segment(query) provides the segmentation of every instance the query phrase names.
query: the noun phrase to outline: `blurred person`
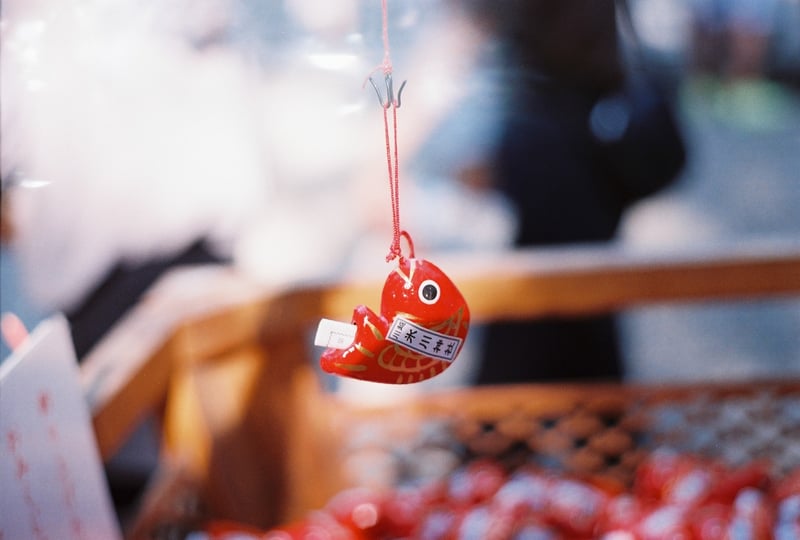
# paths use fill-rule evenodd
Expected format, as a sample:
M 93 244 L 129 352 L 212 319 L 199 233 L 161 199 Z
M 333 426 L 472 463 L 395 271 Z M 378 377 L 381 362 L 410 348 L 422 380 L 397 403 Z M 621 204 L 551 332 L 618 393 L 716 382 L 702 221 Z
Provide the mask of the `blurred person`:
M 778 12 L 779 0 L 693 0 L 692 5 L 694 16 L 693 27 L 694 69 L 701 73 L 719 77 L 726 80 L 753 79 L 764 75 L 771 39 Z
M 790 106 L 790 95 L 780 79 L 788 77 L 787 82 L 791 81 L 791 60 L 781 67 L 781 56 L 787 55 L 779 25 L 786 25 L 789 34 L 798 35 L 797 27 L 786 21 L 791 12 L 800 15 L 800 5 L 773 0 L 695 0 L 693 4 L 694 15 L 692 38 L 692 73 L 701 96 L 710 97 L 714 113 L 724 122 L 746 131 L 760 131 L 772 129 L 783 124 L 786 107 Z M 789 71 L 780 73 L 788 67 Z
M 480 13 L 492 12 L 497 35 L 504 43 L 509 71 L 508 106 L 492 161 L 495 187 L 507 196 L 517 211 L 518 227 L 513 243 L 518 247 L 603 242 L 613 239 L 623 212 L 635 202 L 671 184 L 683 167 L 686 150 L 669 103 L 644 75 L 625 68 L 621 58 L 615 4 L 612 0 L 584 1 L 509 0 L 498 11 L 483 5 Z M 532 322 L 503 322 L 488 325 L 476 382 L 480 384 L 509 383 L 550 380 L 621 379 L 625 373 L 613 315 L 574 317 L 550 317 Z

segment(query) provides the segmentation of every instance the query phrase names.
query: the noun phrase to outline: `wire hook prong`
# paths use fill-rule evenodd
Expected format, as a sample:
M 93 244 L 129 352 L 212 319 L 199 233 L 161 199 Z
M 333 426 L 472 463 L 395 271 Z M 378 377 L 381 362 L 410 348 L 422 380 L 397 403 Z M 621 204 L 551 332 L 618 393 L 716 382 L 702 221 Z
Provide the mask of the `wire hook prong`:
M 404 80 L 401 84 L 397 94 L 397 100 L 393 102 L 396 108 L 400 108 L 401 104 L 401 98 L 403 90 L 406 86 L 407 80 Z
M 395 100 L 393 80 L 390 72 L 384 75 L 384 84 L 386 88 L 386 96 L 383 95 L 371 75 L 368 79 L 376 94 L 380 105 L 385 109 L 387 109 L 392 106 L 399 108 L 401 104 L 401 98 L 402 92 L 406 85 L 407 81 L 403 81 L 399 89 L 396 100 Z
M 374 90 L 377 96 L 380 106 L 384 108 L 388 108 L 390 101 L 384 101 L 384 98 L 374 81 L 371 75 L 368 79 Z

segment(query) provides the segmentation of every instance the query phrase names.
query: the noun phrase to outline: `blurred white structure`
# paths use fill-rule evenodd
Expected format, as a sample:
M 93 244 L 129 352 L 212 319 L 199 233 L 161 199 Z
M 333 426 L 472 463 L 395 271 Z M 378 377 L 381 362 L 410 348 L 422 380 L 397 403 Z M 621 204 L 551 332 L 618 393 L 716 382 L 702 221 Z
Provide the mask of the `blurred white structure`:
M 365 4 L 351 2 L 332 11 L 328 2 L 291 0 L 281 5 L 283 32 L 271 65 L 251 65 L 230 35 L 238 3 L 220 0 L 158 2 L 74 0 L 4 1 L 2 73 L 2 173 L 18 185 L 10 193 L 17 234 L 13 246 L 28 293 L 45 310 L 65 310 L 77 305 L 117 261 L 135 263 L 174 252 L 203 236 L 211 240 L 215 249 L 258 278 L 278 286 L 292 281 L 325 277 L 362 263 L 352 257 L 373 257 L 382 263 L 384 246 L 373 252 L 372 237 L 391 241 L 381 113 L 371 89 L 361 85 L 383 56 L 381 46 L 367 47 L 363 31 L 380 29 L 380 11 L 368 11 L 375 21 L 362 19 Z M 397 18 L 398 49 L 398 76 L 410 81 L 400 119 L 401 169 L 405 167 L 436 125 L 463 95 L 484 37 L 456 14 L 448 13 L 447 25 L 437 25 L 439 1 L 427 6 L 409 4 Z M 424 245 L 436 247 L 437 238 L 459 236 L 486 244 L 501 241 L 510 229 L 502 204 L 489 205 L 487 218 L 474 222 L 474 236 L 467 221 L 429 223 L 428 214 L 414 211 L 415 178 L 404 174 L 400 183 L 404 209 L 414 222 L 404 223 Z M 472 194 L 453 194 L 453 181 L 436 186 L 436 199 L 450 211 L 461 206 L 471 215 L 480 204 Z M 273 21 L 262 20 L 265 31 Z

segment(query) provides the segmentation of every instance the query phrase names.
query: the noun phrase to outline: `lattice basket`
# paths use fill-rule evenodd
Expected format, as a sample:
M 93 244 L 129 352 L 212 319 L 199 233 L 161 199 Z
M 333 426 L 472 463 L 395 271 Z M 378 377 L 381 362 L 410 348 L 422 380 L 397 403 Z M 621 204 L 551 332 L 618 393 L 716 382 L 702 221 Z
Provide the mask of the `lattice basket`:
M 720 459 L 731 465 L 740 465 L 756 459 L 768 461 L 778 477 L 800 466 L 800 381 L 727 385 L 641 386 L 600 385 L 570 386 L 534 385 L 479 388 L 419 398 L 404 404 L 369 409 L 339 404 L 325 408 L 331 416 L 330 431 L 336 435 L 325 447 L 327 465 L 341 463 L 333 483 L 337 489 L 353 486 L 391 487 L 405 482 L 443 477 L 470 460 L 489 457 L 512 469 L 524 464 L 536 464 L 556 471 L 594 477 L 629 487 L 635 470 L 647 453 L 658 448 L 670 448 L 681 452 Z
M 294 426 L 286 461 L 262 464 L 283 469 L 288 484 L 280 513 L 280 524 L 302 520 L 345 489 L 358 486 L 390 490 L 405 484 L 420 484 L 446 478 L 473 460 L 488 458 L 504 466 L 509 473 L 529 463 L 555 472 L 586 478 L 623 492 L 631 487 L 637 468 L 653 450 L 666 448 L 693 455 L 715 458 L 735 467 L 756 460 L 768 462 L 776 480 L 800 467 L 800 381 L 762 381 L 745 384 L 703 384 L 664 386 L 598 385 L 528 385 L 476 388 L 426 395 L 385 406 L 366 408 L 321 392 L 309 379 L 292 412 Z M 174 538 L 177 531 L 196 530 L 219 516 L 206 512 L 192 478 L 169 482 L 156 507 L 131 538 Z

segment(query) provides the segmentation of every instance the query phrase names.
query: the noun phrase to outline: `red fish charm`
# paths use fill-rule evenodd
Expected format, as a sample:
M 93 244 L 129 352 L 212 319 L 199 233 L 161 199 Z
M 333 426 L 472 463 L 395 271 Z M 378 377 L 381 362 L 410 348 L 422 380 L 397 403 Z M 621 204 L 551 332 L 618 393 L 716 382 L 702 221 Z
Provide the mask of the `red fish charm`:
M 453 363 L 461 349 L 468 333 L 470 315 L 466 301 L 451 280 L 434 264 L 422 259 L 400 257 L 398 267 L 389 274 L 382 289 L 381 314 L 377 315 L 363 304 L 354 309 L 352 323 L 345 325 L 344 331 L 354 333 L 352 341 L 334 331 L 320 338 L 324 323 L 343 324 L 322 320 L 315 344 L 328 346 L 321 356 L 320 364 L 324 371 L 342 376 L 375 382 L 398 384 L 416 383 L 440 374 Z

